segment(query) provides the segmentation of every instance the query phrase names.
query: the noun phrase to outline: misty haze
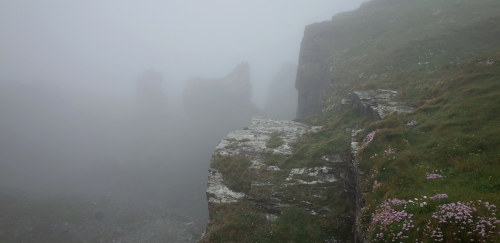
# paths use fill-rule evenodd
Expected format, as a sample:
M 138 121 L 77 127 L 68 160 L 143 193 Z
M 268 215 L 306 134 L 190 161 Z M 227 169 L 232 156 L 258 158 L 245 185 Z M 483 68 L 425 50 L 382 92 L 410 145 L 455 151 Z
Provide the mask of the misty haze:
M 292 120 L 296 118 L 298 94 L 295 85 L 300 46 L 306 25 L 331 19 L 334 14 L 359 7 L 363 0 L 335 0 L 295 1 L 275 0 L 241 1 L 222 0 L 208 1 L 129 1 L 0 0 L 0 208 L 0 241 L 11 242 L 195 242 L 202 236 L 208 221 L 207 197 L 206 193 L 208 172 L 211 157 L 217 144 L 231 131 L 248 127 L 253 116 Z

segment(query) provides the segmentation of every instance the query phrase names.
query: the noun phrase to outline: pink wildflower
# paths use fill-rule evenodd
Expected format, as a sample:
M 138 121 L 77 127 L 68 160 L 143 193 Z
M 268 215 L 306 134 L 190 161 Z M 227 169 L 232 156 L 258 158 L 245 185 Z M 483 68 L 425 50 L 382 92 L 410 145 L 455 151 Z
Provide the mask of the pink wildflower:
M 437 194 L 428 198 L 432 200 L 441 199 L 448 198 L 448 195 L 446 194 Z
M 374 137 L 378 130 L 375 130 L 370 133 L 364 138 L 362 142 L 361 149 L 364 149 L 374 138 Z
M 375 240 L 379 241 L 384 242 L 391 240 L 402 240 L 408 238 L 408 233 L 412 227 L 413 228 L 412 220 L 413 214 L 409 214 L 404 210 L 399 211 L 394 208 L 394 206 L 405 205 L 407 201 L 395 198 L 393 199 L 389 199 L 380 204 L 372 215 L 372 222 L 370 226 L 371 230 L 380 232 L 375 235 Z
M 430 173 L 426 173 L 426 177 L 428 180 L 435 179 L 445 178 L 446 177 L 442 175 L 443 171 L 441 170 L 434 170 Z
M 384 151 L 384 152 L 386 156 L 389 155 L 393 154 L 397 151 L 390 146 L 387 146 L 389 147 L 385 150 Z
M 406 122 L 406 126 L 410 127 L 414 127 L 414 126 L 418 125 L 418 121 L 414 120 L 411 121 L 407 123 Z
M 476 202 L 468 202 L 464 203 L 460 202 L 441 205 L 436 212 L 432 214 L 431 218 L 427 224 L 426 230 L 430 233 L 430 237 L 437 241 L 455 242 L 461 240 L 476 241 L 474 240 L 490 241 L 494 240 L 496 226 L 498 223 L 495 217 L 486 216 L 483 214 L 490 214 L 496 211 L 496 207 L 491 207 L 489 203 L 480 201 Z

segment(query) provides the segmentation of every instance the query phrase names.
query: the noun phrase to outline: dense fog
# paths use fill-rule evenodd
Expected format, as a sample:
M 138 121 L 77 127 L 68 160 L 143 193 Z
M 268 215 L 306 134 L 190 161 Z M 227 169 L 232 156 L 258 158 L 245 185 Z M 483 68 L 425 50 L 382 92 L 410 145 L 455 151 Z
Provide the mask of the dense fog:
M 294 119 L 297 94 L 294 85 L 300 43 L 305 25 L 329 19 L 336 13 L 359 7 L 361 0 L 336 0 L 295 1 L 275 0 L 244 1 L 224 0 L 204 1 L 190 0 L 148 1 L 116 0 L 103 1 L 29 0 L 0 0 L 0 119 L 0 194 L 25 199 L 43 197 L 75 197 L 92 202 L 106 198 L 112 201 L 126 201 L 138 207 L 157 207 L 193 220 L 202 232 L 208 216 L 205 193 L 207 170 L 212 152 L 220 139 L 232 130 L 244 128 L 254 115 L 286 119 Z

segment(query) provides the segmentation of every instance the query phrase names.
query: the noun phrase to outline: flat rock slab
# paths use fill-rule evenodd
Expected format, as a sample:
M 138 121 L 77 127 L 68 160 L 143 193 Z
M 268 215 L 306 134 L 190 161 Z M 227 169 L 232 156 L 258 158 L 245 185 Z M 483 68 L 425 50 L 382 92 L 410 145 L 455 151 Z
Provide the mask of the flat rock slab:
M 376 90 L 354 91 L 351 95 L 352 104 L 357 105 L 362 115 L 378 120 L 382 119 L 386 116 L 392 113 L 409 113 L 414 111 L 415 109 L 400 102 L 394 101 L 395 95 L 396 97 L 398 91 L 381 89 Z
M 311 127 L 298 122 L 286 120 L 277 120 L 262 118 L 253 118 L 250 124 L 247 128 L 230 132 L 217 146 L 215 153 L 222 155 L 234 155 L 239 154 L 248 155 L 261 153 L 267 151 L 279 154 L 292 154 L 292 149 L 291 144 L 308 131 L 317 131 L 322 127 Z M 279 134 L 279 138 L 283 140 L 283 144 L 275 148 L 269 148 L 265 145 L 273 133 Z
M 230 132 L 217 146 L 214 154 L 223 156 L 244 155 L 252 161 L 252 166 L 248 169 L 257 169 L 264 165 L 265 161 L 263 157 L 266 152 L 277 154 L 288 155 L 292 153 L 292 143 L 296 142 L 299 137 L 309 131 L 317 131 L 322 127 L 312 127 L 298 122 L 286 120 L 276 120 L 257 117 L 252 119 L 251 123 L 247 128 Z M 207 189 L 207 198 L 210 203 L 229 203 L 236 202 L 245 196 L 244 193 L 232 191 L 223 182 L 223 175 L 217 170 L 210 167 Z M 268 148 L 266 144 L 273 134 L 278 134 L 279 137 L 284 143 L 274 148 Z M 268 171 L 279 171 L 280 169 L 276 166 L 269 166 Z

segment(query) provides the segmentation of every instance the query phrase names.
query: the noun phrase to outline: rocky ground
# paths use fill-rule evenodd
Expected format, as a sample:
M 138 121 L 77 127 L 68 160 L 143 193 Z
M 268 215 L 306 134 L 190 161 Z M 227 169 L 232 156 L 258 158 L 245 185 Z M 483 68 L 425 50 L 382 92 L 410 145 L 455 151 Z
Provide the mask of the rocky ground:
M 0 242 L 195 242 L 200 238 L 204 228 L 192 220 L 162 207 L 156 203 L 142 204 L 113 200 L 109 198 L 104 198 L 97 200 L 86 200 L 71 198 L 54 197 L 48 198 L 17 196 L 10 194 L 4 194 L 0 199 L 2 210 L 0 217 Z

